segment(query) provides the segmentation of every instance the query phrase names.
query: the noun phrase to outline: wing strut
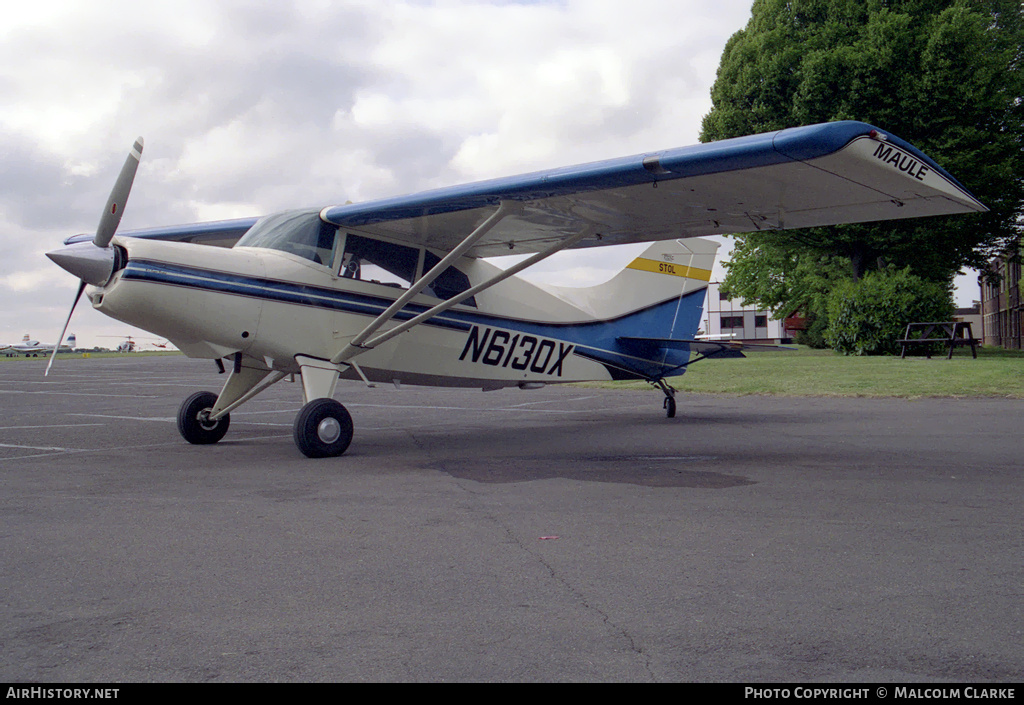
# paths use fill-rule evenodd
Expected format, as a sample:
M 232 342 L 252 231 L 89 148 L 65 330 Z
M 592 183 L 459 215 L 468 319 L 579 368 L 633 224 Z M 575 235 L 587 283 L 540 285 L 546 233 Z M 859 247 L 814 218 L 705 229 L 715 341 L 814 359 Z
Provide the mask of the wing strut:
M 503 200 L 496 211 L 490 216 L 428 272 L 424 273 L 409 289 L 351 340 L 331 361 L 336 364 L 353 357 L 364 349 L 363 342 L 398 313 L 410 301 L 446 270 L 450 264 L 467 251 L 482 237 L 506 217 L 522 211 L 520 202 Z
M 344 363 L 361 353 L 369 350 L 405 332 L 415 326 L 449 309 L 467 299 L 497 284 L 540 261 L 558 252 L 595 233 L 591 227 L 558 242 L 461 293 L 435 306 L 407 321 L 369 340 L 363 335 L 363 342 L 354 346 L 355 339 L 330 361 L 336 364 Z M 435 270 L 445 263 L 447 256 L 441 263 L 435 266 Z M 385 311 L 377 320 L 383 317 L 389 312 Z M 374 330 L 381 326 L 371 324 Z

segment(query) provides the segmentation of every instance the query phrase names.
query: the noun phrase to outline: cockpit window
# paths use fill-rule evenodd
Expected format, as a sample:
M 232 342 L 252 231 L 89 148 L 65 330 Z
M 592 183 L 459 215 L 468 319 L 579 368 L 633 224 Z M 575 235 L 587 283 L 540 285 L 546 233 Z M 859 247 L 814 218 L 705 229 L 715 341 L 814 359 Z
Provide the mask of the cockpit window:
M 346 237 L 340 273 L 342 277 L 402 288 L 409 288 L 414 280 L 419 258 L 419 249 L 364 237 L 349 233 Z
M 257 247 L 277 250 L 294 254 L 320 264 L 332 266 L 337 239 L 337 227 L 320 219 L 318 211 L 302 210 L 273 214 L 260 219 L 234 246 L 239 247 Z

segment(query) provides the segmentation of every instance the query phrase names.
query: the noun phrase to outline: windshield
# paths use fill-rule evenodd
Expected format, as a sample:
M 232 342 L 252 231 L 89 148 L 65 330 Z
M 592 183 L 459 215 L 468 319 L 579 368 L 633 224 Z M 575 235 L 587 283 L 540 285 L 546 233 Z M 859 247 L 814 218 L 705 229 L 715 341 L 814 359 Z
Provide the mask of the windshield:
M 337 226 L 322 221 L 318 211 L 302 210 L 273 214 L 260 219 L 234 246 L 239 247 L 256 247 L 284 251 L 327 266 L 332 265 L 337 237 Z

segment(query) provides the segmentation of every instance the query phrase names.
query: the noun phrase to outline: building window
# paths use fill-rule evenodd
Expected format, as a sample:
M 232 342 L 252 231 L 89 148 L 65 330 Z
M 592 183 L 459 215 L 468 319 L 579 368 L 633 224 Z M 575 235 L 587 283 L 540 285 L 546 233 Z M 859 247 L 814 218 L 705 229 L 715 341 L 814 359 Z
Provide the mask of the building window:
M 743 328 L 743 316 L 727 316 L 723 315 L 721 318 L 721 329 L 734 328 Z
M 755 315 L 755 328 L 767 328 L 768 324 L 768 315 Z

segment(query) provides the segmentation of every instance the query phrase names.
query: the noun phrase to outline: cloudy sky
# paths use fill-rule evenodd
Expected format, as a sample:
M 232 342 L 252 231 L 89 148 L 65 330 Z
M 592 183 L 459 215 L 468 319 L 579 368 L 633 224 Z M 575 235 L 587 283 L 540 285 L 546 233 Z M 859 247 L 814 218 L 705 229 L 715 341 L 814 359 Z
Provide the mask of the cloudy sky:
M 0 291 L 0 343 L 16 342 L 26 333 L 45 342 L 54 342 L 78 283 L 43 256 L 70 234 L 94 231 L 107 196 L 132 141 L 141 134 L 147 144 L 121 229 L 264 214 L 279 209 L 359 201 L 470 181 L 696 143 L 725 40 L 748 21 L 753 0 L 630 0 L 513 1 L 509 0 L 291 0 L 287 3 L 216 0 L 20 2 L 0 0 Z M 98 336 L 138 333 L 89 309 L 80 303 L 70 329 L 82 345 L 118 343 Z M 566 253 L 545 268 L 561 270 L 560 283 L 582 282 L 619 265 L 590 253 Z

